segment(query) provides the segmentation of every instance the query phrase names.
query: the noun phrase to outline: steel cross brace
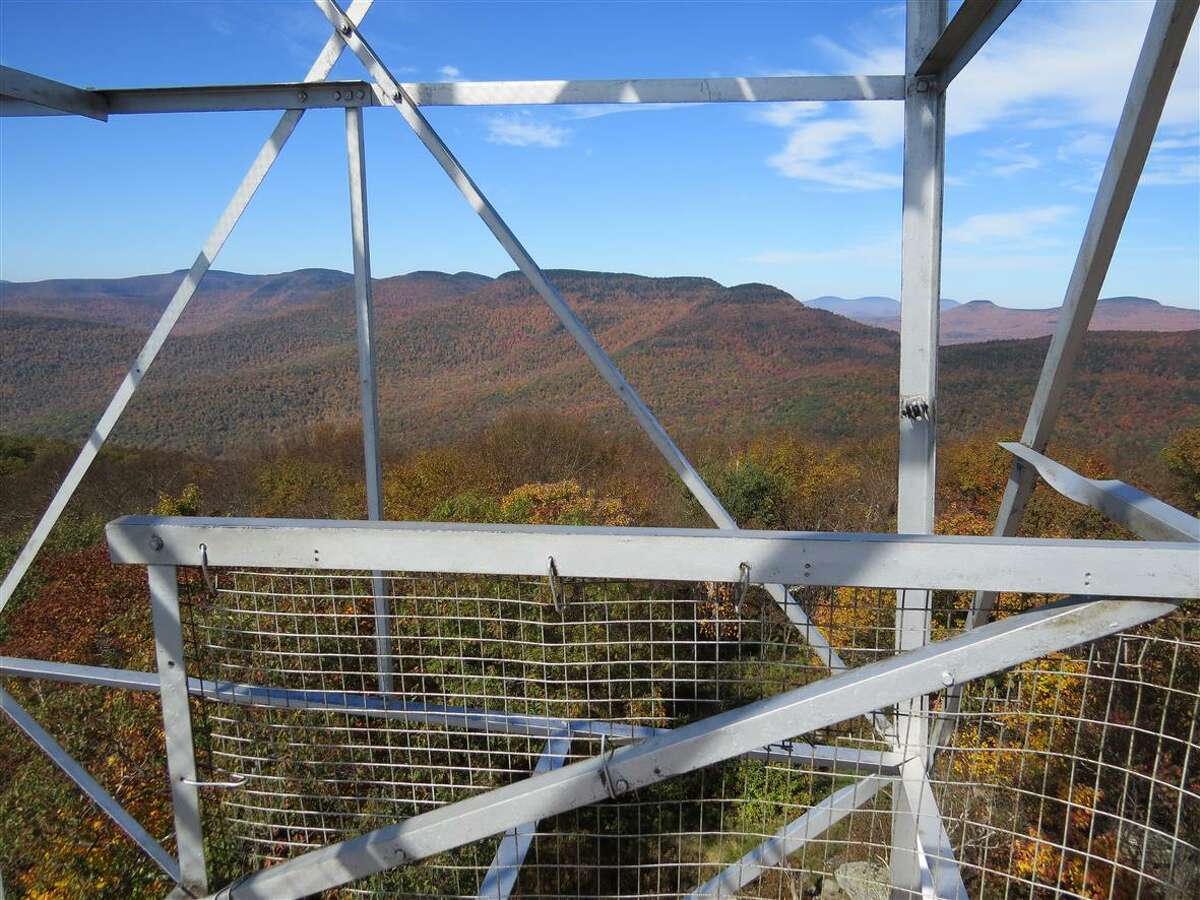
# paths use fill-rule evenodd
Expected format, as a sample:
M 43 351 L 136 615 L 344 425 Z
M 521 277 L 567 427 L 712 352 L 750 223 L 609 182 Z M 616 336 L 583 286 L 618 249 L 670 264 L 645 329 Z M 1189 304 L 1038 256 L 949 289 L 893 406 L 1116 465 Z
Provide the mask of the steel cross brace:
M 1147 601 L 1079 599 L 1042 607 L 894 657 L 833 675 L 819 682 L 707 718 L 605 755 L 577 762 L 308 853 L 235 882 L 214 896 L 229 898 L 297 898 L 322 891 L 500 833 L 523 824 L 572 810 L 738 756 L 763 744 L 828 726 L 944 687 L 946 672 L 961 682 L 981 677 L 1041 656 L 1135 626 L 1173 611 L 1175 604 Z
M 1107 517 L 1148 541 L 1184 541 L 1200 543 L 1200 520 L 1122 481 L 1090 479 L 1018 442 L 1001 442 L 1000 446 L 1035 469 L 1045 483 L 1063 496 L 1101 512 Z
M 1156 0 L 1105 166 L 1066 291 L 1062 308 L 1027 417 L 1020 444 L 1039 454 L 1045 450 L 1058 419 L 1059 412 L 1120 235 L 1198 9 L 1200 0 Z M 1025 507 L 1034 485 L 1036 468 L 1018 456 L 1009 475 L 993 533 L 997 536 L 1015 536 L 1019 531 Z M 962 698 L 957 686 L 946 694 L 945 704 L 932 744 L 936 747 L 948 742 Z M 991 591 L 976 592 L 966 626 L 977 627 L 989 619 L 998 595 Z
M 111 794 L 107 791 L 47 732 L 4 689 L 0 687 L 0 710 L 38 746 L 125 834 L 129 836 L 148 857 L 176 884 L 182 884 L 180 865 L 121 805 Z
M 657 449 L 719 528 L 737 529 L 736 523 L 621 372 L 536 263 L 396 79 L 392 75 L 335 0 L 313 0 L 346 45 L 356 55 L 378 87 L 380 94 L 396 108 L 537 292 L 543 298 L 598 371 L 630 411 Z M 832 646 L 782 584 L 763 585 L 788 618 L 801 629 L 814 652 L 832 671 L 846 666 Z M 877 729 L 890 734 L 890 724 L 880 715 L 872 715 Z
M 5 607 L 117 422 L 232 231 L 304 114 L 303 109 L 292 109 L 283 113 L 209 235 L 198 256 L 157 323 L 29 538 L 0 585 L 0 612 Z M 305 81 L 324 81 L 342 53 L 343 43 L 331 36 L 306 75 Z M 347 15 L 348 20 L 358 22 L 364 17 L 373 0 L 354 0 Z
M 537 820 L 510 829 L 503 835 L 495 857 L 480 887 L 478 895 L 479 900 L 507 900 L 516 882 L 520 869 L 533 841 L 537 826 Z M 565 762 L 570 750 L 570 731 L 562 731 L 553 736 L 548 742 L 534 769 L 534 776 L 560 768 Z

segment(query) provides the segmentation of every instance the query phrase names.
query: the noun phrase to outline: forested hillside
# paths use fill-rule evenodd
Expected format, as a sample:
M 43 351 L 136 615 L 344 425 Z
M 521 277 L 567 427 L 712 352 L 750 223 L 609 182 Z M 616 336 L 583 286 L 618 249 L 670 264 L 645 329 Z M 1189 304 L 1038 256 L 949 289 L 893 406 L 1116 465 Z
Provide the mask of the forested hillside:
M 669 429 L 682 440 L 732 440 L 772 427 L 793 428 L 816 440 L 890 436 L 894 429 L 898 341 L 894 334 L 796 303 L 789 295 L 765 285 L 722 286 L 710 280 L 559 271 L 553 279 Z M 220 278 L 196 298 L 114 435 L 117 442 L 213 454 L 231 452 L 298 432 L 317 423 L 345 425 L 357 418 L 356 354 L 351 294 L 339 273 L 295 272 L 297 287 L 282 293 L 277 275 Z M 608 430 L 628 427 L 627 415 L 537 296 L 515 272 L 494 280 L 469 274 L 414 273 L 376 282 L 382 426 L 388 440 L 411 447 L 462 437 L 514 406 L 577 413 Z M 136 287 L 74 287 L 70 303 L 49 287 L 4 285 L 4 308 L 0 315 L 0 416 L 9 431 L 81 440 L 104 407 L 161 304 L 166 279 L 153 291 Z M 1105 451 L 1124 473 L 1134 473 L 1180 427 L 1200 415 L 1200 357 L 1196 332 L 1167 333 L 1090 333 L 1059 431 L 1064 441 Z M 1042 338 L 944 347 L 941 352 L 941 427 L 946 438 L 964 438 L 982 427 L 1009 432 L 1019 429 L 1049 340 Z
M 980 883 L 980 860 L 1011 874 L 1022 895 L 1121 898 L 1137 894 L 1136 870 L 1163 880 L 1161 896 L 1193 896 L 1200 879 L 1200 826 L 1194 801 L 1200 778 L 1191 730 L 1197 669 L 1194 613 L 1147 626 L 1125 644 L 1082 655 L 1058 654 L 982 681 L 979 690 L 997 699 L 960 728 L 948 760 L 954 772 L 940 799 L 973 896 L 1003 897 L 1005 882 Z M 103 522 L 121 513 L 362 517 L 364 508 L 360 434 L 324 428 L 243 456 L 216 460 L 166 451 L 105 450 L 10 607 L 0 628 L 0 654 L 152 670 L 154 651 L 144 570 L 110 564 L 100 535 Z M 390 446 L 384 473 L 386 516 L 395 519 L 627 525 L 707 525 L 705 516 L 646 444 L 605 433 L 580 418 L 542 412 L 511 414 L 453 443 L 413 450 Z M 599 809 L 606 828 L 625 837 L 604 851 L 609 864 L 566 871 L 530 865 L 522 877 L 528 896 L 590 896 L 688 889 L 746 849 L 721 838 L 728 829 L 766 836 L 828 791 L 828 779 L 746 761 L 736 762 Z M 161 897 L 168 888 L 160 873 L 6 720 L 0 722 L 0 867 L 13 897 Z M 888 531 L 895 528 L 895 454 L 890 440 L 815 443 L 797 429 L 696 449 L 695 462 L 728 509 L 744 527 Z M 158 701 L 153 695 L 8 678 L 5 685 L 169 849 L 172 829 Z M 205 792 L 207 851 L 214 885 L 337 835 L 306 831 L 290 811 L 233 813 L 222 805 L 238 798 L 213 789 Z M 947 534 L 990 532 L 1010 461 L 987 433 L 943 446 L 939 465 L 938 530 Z M 0 439 L 0 491 L 6 499 L 0 531 L 0 572 L 6 569 L 74 451 L 63 441 Z M 670 607 L 689 634 L 682 647 L 699 643 L 755 672 L 784 677 L 759 657 L 765 645 L 737 642 L 770 619 L 771 606 L 756 592 L 735 616 L 720 604 L 722 586 L 707 585 Z M 892 652 L 890 592 L 800 588 L 797 596 L 839 649 L 859 662 Z M 753 897 L 816 896 L 838 864 L 876 854 L 880 837 L 861 815 L 763 879 Z M 398 871 L 381 889 L 388 897 L 473 892 L 494 851 L 487 845 Z M 1039 486 L 1030 502 L 1023 533 L 1051 537 L 1129 538 L 1099 514 Z M 1162 454 L 1164 498 L 1192 512 L 1200 511 L 1200 428 L 1179 431 Z M 512 639 L 483 643 L 514 655 L 513 670 L 545 660 L 544 636 L 560 626 L 548 599 L 527 602 L 548 619 L 534 627 L 504 618 L 526 614 L 509 604 L 487 627 Z M 668 724 L 679 646 L 648 650 L 666 662 L 660 674 L 641 673 L 635 698 L 616 706 L 616 715 Z M 290 748 L 261 764 L 306 757 L 347 764 L 374 732 L 347 727 L 339 715 L 337 745 L 310 746 L 319 727 L 289 731 Z M 603 585 L 605 617 L 641 616 L 639 585 Z M 1062 460 L 1092 478 L 1115 475 L 1111 463 L 1091 449 L 1059 445 Z M 372 765 L 407 779 L 430 751 L 391 746 Z M 190 627 L 213 606 L 194 568 L 181 570 Z M 939 592 L 935 612 L 939 638 L 970 603 L 970 593 Z M 540 827 L 538 845 L 550 859 L 580 826 L 568 817 Z M 397 620 L 397 627 L 441 628 L 432 596 L 424 596 L 421 614 Z M 342 672 L 354 656 L 314 654 L 303 669 Z M 270 840 L 256 843 L 236 839 L 245 818 L 268 823 Z M 787 669 L 785 685 L 759 683 L 768 692 L 825 675 L 819 668 Z M 202 761 L 213 752 L 203 706 L 197 706 L 197 739 Z M 1047 597 L 1003 595 L 1007 613 L 1048 601 Z M 247 650 L 262 649 L 261 617 L 250 620 Z M 725 807 L 694 800 L 719 788 L 734 799 Z M 588 646 L 564 640 L 555 653 L 576 652 L 583 668 Z M 370 636 L 370 598 L 352 630 Z M 446 671 L 415 669 L 438 692 Z M 623 624 L 600 632 L 610 655 Z M 423 640 L 437 653 L 448 636 L 432 631 Z M 1094 721 L 1115 722 L 1097 746 Z M 349 598 L 335 598 L 344 628 L 348 623 Z M 338 792 L 370 788 L 355 775 Z M 1137 840 L 1145 834 L 1156 840 L 1152 855 Z M 348 834 L 376 821 L 357 817 Z M 404 807 L 379 823 L 421 810 Z M 1137 663 L 1110 674 L 1126 655 Z M 635 667 L 611 661 L 627 679 Z M 522 756 L 511 778 L 533 764 Z M 519 700 L 524 713 L 540 700 Z

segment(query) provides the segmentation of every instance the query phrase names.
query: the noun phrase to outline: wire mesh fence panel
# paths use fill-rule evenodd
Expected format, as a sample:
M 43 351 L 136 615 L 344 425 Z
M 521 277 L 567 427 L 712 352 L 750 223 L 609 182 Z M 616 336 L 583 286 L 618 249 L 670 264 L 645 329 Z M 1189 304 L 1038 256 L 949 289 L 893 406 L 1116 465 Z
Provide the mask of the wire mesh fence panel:
M 371 573 L 224 571 L 212 593 L 196 589 L 183 600 L 189 673 L 206 681 L 197 719 L 202 758 L 217 779 L 245 776 L 242 788 L 208 792 L 207 819 L 229 874 L 243 873 L 527 777 L 565 736 L 560 765 L 829 676 L 795 627 L 762 589 L 737 584 L 529 579 L 387 574 L 394 690 L 380 693 Z M 1196 889 L 1198 831 L 1195 716 L 1200 670 L 1194 609 L 1113 638 L 1029 663 L 967 686 L 932 768 L 935 793 L 972 896 L 1158 897 Z M 785 753 L 739 758 L 532 824 L 527 839 L 494 837 L 358 883 L 351 890 L 394 896 L 472 897 L 506 873 L 513 897 L 669 897 L 693 892 L 860 776 Z M 772 866 L 739 880 L 739 898 L 839 897 L 837 883 L 884 890 L 892 835 L 891 782 L 870 800 Z M 794 595 L 849 667 L 895 654 L 895 592 L 850 588 L 801 588 Z M 864 717 L 796 739 L 862 751 L 891 751 Z M 932 594 L 930 613 L 936 640 L 962 629 L 966 595 Z M 946 712 L 946 696 L 931 698 L 934 713 Z
M 1200 618 L 1193 602 L 1173 614 L 1139 628 L 1026 663 L 967 685 L 933 769 L 936 796 L 968 883 L 976 896 L 1120 898 L 1200 895 L 1200 739 L 1195 727 L 1200 693 Z M 997 612 L 1001 616 L 1028 608 L 1029 598 L 1009 597 Z

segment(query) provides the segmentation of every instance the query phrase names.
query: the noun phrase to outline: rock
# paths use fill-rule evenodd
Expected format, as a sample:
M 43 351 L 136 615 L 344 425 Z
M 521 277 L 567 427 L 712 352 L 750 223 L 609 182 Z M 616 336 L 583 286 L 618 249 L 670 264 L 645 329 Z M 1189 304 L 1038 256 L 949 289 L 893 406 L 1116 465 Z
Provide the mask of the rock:
M 888 900 L 890 892 L 890 874 L 887 867 L 874 862 L 849 862 L 838 867 L 834 875 L 837 885 L 849 900 Z

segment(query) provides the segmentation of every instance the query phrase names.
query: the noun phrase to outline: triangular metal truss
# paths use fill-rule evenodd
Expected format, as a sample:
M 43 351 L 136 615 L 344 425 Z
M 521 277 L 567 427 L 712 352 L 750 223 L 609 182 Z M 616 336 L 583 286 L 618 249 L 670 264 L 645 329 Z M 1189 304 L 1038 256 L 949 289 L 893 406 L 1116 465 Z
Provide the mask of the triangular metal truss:
M 863 776 L 818 803 L 712 880 L 696 887 L 693 896 L 730 896 L 889 785 L 893 788 L 891 879 L 895 896 L 967 896 L 928 776 L 937 747 L 944 744 L 963 682 L 1153 619 L 1175 609 L 1168 601 L 1079 598 L 987 624 L 999 590 L 1196 599 L 1200 522 L 1119 482 L 1088 480 L 1043 456 L 1200 0 L 1157 0 L 1020 444 L 1005 445 L 1015 456 L 993 538 L 932 537 L 946 88 L 1012 11 L 1018 0 L 967 0 L 948 25 L 946 0 L 908 0 L 905 75 L 416 84 L 398 83 L 359 29 L 372 0 L 355 0 L 346 12 L 333 0 L 314 0 L 333 32 L 303 80 L 294 84 L 86 91 L 11 69 L 0 69 L 0 114 L 107 116 L 241 108 L 284 111 L 0 588 L 0 610 L 12 595 L 239 219 L 308 108 L 345 108 L 368 514 L 371 523 L 148 518 L 120 519 L 108 528 L 113 560 L 149 566 L 159 674 L 4 658 L 3 674 L 159 692 L 162 698 L 179 859 L 172 858 L 2 689 L 3 710 L 190 896 L 209 891 L 187 697 L 196 694 L 228 702 L 324 709 L 508 729 L 546 738 L 545 749 L 530 778 L 307 854 L 244 878 L 218 893 L 230 897 L 301 897 L 493 835 L 505 835 L 479 896 L 508 897 L 538 820 L 740 755 L 798 754 Z M 903 101 L 905 121 L 902 240 L 899 499 L 897 535 L 744 532 L 737 524 L 420 111 L 423 105 L 771 102 L 803 100 Z M 362 108 L 369 105 L 394 107 L 550 308 L 719 530 L 441 526 L 382 522 Z M 559 569 L 574 577 L 738 580 L 762 585 L 832 675 L 824 680 L 673 730 L 523 717 L 399 702 L 392 698 L 385 569 L 556 576 Z M 185 674 L 175 566 L 216 564 L 373 570 L 379 695 L 369 697 L 204 682 Z M 897 586 L 895 657 L 851 670 L 790 593 L 786 584 Z M 1150 542 L 1044 541 L 1015 538 L 1037 472 L 1060 493 L 1100 510 Z M 790 742 L 791 737 L 864 715 L 890 750 L 878 754 Z M 978 590 L 964 635 L 930 644 L 930 590 Z M 624 745 L 593 758 L 565 766 L 572 734 L 603 733 Z M 369 81 L 324 81 L 347 47 L 365 67 Z M 946 689 L 945 712 L 931 711 L 927 695 Z

